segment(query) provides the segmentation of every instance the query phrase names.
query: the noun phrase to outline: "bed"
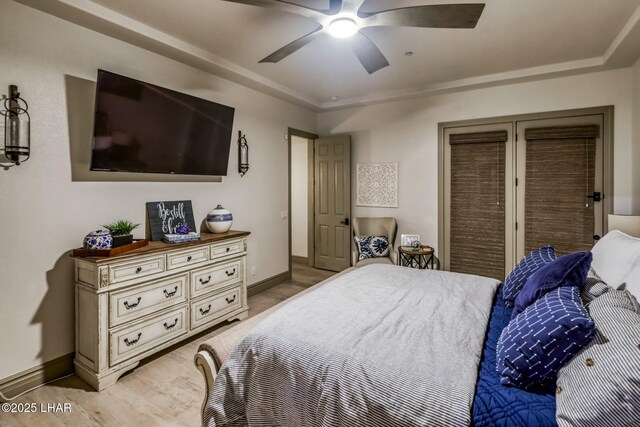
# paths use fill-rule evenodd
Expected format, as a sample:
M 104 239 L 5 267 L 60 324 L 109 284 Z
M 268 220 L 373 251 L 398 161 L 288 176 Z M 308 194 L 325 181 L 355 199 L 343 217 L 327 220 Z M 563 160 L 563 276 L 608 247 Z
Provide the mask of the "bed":
M 525 390 L 503 386 L 495 364 L 504 360 L 500 343 L 522 316 L 510 323 L 514 310 L 504 302 L 512 297 L 509 279 L 504 286 L 495 280 L 472 275 L 380 265 L 349 269 L 311 288 L 201 344 L 194 361 L 205 377 L 205 397 L 202 408 L 204 426 L 459 426 L 612 426 L 640 425 L 640 360 L 637 356 L 640 328 L 640 240 L 615 230 L 603 237 L 592 249 L 591 278 L 577 288 L 558 288 L 558 293 L 573 293 L 595 326 L 596 336 L 558 370 L 555 384 Z M 533 308 L 550 297 L 555 291 L 532 303 Z M 561 310 L 560 318 L 573 318 Z

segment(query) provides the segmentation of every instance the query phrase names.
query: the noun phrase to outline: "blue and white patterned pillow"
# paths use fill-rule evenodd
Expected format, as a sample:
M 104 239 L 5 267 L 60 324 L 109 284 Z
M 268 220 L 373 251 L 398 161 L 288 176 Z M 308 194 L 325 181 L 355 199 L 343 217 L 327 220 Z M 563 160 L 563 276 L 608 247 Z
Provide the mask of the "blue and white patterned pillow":
M 358 261 L 370 258 L 385 257 L 389 257 L 390 253 L 390 248 L 387 236 L 356 236 L 355 239 L 359 254 Z
M 594 323 L 588 314 L 580 298 L 580 290 L 576 287 L 560 287 L 546 294 L 512 320 L 502 332 L 497 347 L 497 368 L 501 384 L 514 386 L 520 388 L 529 388 L 536 385 L 543 385 L 555 380 L 558 371 L 586 346 L 590 343 L 596 332 Z
M 534 274 L 539 269 L 545 265 L 557 259 L 554 247 L 549 245 L 533 251 L 524 257 L 514 269 L 509 274 L 505 280 L 502 292 L 505 303 L 508 307 L 513 307 L 516 298 L 530 276 Z

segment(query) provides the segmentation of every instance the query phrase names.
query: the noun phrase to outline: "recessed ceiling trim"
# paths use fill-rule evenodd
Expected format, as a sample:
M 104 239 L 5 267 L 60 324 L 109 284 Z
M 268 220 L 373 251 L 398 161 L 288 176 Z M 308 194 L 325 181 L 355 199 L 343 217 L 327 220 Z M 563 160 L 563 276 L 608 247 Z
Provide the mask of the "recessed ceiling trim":
M 392 91 L 366 97 L 343 99 L 338 102 L 326 102 L 322 104 L 323 110 L 335 110 L 412 98 L 432 96 L 481 88 L 530 81 L 541 80 L 551 78 L 605 70 L 614 67 L 606 67 L 602 57 L 587 59 L 536 67 L 462 79 L 431 85 L 420 90 Z
M 543 79 L 627 67 L 633 65 L 640 55 L 640 6 L 634 12 L 602 56 L 581 60 L 547 65 L 445 82 L 418 89 L 374 93 L 361 97 L 343 98 L 336 102 L 329 102 L 325 99 L 315 99 L 269 79 L 218 56 L 119 13 L 88 0 L 15 0 L 18 2 L 90 29 L 151 51 L 232 81 L 314 111 L 336 110 L 365 105 L 466 90 L 476 88 Z

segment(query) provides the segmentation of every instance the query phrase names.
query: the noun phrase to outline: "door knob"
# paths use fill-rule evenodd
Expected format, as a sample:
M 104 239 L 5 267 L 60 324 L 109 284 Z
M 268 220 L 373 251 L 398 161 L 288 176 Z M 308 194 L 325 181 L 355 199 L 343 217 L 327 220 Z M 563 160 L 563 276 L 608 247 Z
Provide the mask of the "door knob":
M 349 225 L 350 223 L 349 218 L 345 218 L 345 219 L 339 222 L 344 225 Z
M 599 235 L 594 235 L 593 238 L 593 240 L 597 241 L 600 240 L 601 236 Z

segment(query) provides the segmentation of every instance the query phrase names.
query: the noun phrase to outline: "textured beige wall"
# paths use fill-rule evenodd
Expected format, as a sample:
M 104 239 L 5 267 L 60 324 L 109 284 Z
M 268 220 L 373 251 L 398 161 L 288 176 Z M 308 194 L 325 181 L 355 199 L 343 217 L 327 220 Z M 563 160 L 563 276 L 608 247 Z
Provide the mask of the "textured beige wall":
M 200 220 L 219 203 L 234 212 L 234 229 L 250 230 L 248 267 L 257 266 L 257 275 L 248 278 L 250 284 L 288 270 L 287 220 L 279 217 L 288 207 L 287 145 L 284 138 L 289 126 L 314 133 L 316 122 L 315 113 L 67 22 L 8 0 L 0 0 L 0 93 L 6 93 L 8 84 L 16 84 L 29 104 L 32 123 L 32 159 L 20 166 L 0 171 L 0 327 L 0 379 L 74 351 L 73 274 L 67 251 L 80 245 L 85 234 L 99 225 L 122 217 L 144 224 L 146 201 L 192 199 L 195 217 Z M 96 72 L 98 67 L 235 107 L 236 113 L 228 175 L 219 182 L 167 182 L 167 175 L 157 182 L 95 182 L 101 178 L 87 172 L 88 165 L 81 162 L 89 157 Z M 250 170 L 242 179 L 237 172 L 237 133 L 239 129 L 246 133 L 250 148 Z M 138 231 L 135 237 L 142 237 L 144 231 Z
M 610 105 L 615 105 L 614 172 L 614 208 L 617 213 L 630 213 L 632 208 L 632 162 L 631 153 L 632 105 L 631 93 L 632 77 L 631 68 L 618 70 L 472 90 L 462 92 L 328 112 L 319 114 L 318 129 L 321 135 L 348 133 L 352 135 L 352 164 L 371 162 L 399 162 L 399 208 L 373 208 L 353 206 L 352 216 L 395 216 L 399 225 L 398 234 L 419 234 L 423 243 L 434 246 L 438 245 L 438 123 L 461 120 Z M 352 180 L 354 199 L 356 182 L 353 173 Z

